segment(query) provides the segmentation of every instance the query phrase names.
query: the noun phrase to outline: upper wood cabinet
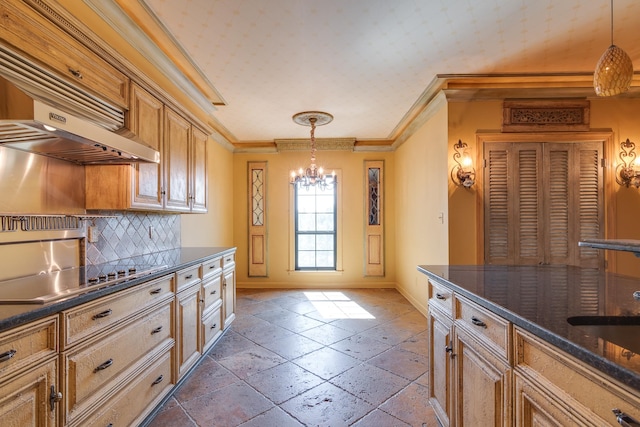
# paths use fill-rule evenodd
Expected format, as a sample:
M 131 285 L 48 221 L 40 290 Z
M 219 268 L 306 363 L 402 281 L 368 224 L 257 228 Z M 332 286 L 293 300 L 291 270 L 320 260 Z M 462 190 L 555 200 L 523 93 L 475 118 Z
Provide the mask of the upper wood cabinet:
M 2 1 L 0 5 L 0 40 L 2 44 L 20 52 L 35 62 L 45 70 L 52 71 L 66 80 L 83 87 L 103 100 L 123 108 L 128 108 L 128 94 L 129 78 L 98 56 L 90 49 L 25 3 L 21 1 Z
M 121 209 L 207 213 L 207 144 L 208 136 L 183 116 L 167 106 L 139 85 L 131 83 L 131 107 L 127 116 L 127 126 L 135 139 L 161 152 L 161 160 L 159 164 L 147 163 L 139 163 L 131 165 L 94 165 L 86 166 L 86 209 Z

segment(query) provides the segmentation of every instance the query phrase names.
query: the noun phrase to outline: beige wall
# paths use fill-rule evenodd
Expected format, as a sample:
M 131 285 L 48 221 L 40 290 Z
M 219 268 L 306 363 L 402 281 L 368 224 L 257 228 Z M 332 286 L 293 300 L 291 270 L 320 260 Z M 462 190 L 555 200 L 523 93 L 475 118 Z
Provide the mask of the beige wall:
M 395 254 L 397 269 L 396 281 L 398 290 L 414 305 L 426 315 L 427 309 L 427 295 L 426 276 L 416 270 L 418 264 L 448 264 L 448 211 L 447 188 L 448 175 L 447 166 L 447 127 L 448 115 L 446 103 L 440 101 L 424 125 L 419 128 L 410 138 L 395 151 L 396 177 L 395 189 L 396 195 L 396 250 Z
M 234 218 L 233 205 L 233 153 L 210 139 L 208 143 L 208 164 L 207 162 L 209 180 L 208 187 L 208 214 L 187 214 L 181 215 L 181 234 L 182 246 L 195 246 L 199 247 L 214 246 L 234 246 L 233 229 Z
M 317 151 L 317 163 L 328 171 L 335 170 L 340 174 L 340 184 L 338 194 L 338 204 L 341 208 L 338 225 L 343 237 L 337 252 L 342 254 L 342 271 L 321 273 L 290 271 L 290 231 L 292 216 L 290 204 L 291 188 L 289 181 L 289 172 L 309 165 L 310 151 L 274 153 L 236 153 L 233 157 L 233 195 L 234 217 L 233 226 L 234 242 L 237 247 L 237 282 L 239 287 L 286 287 L 317 286 L 326 288 L 335 287 L 395 287 L 395 229 L 394 164 L 393 153 L 363 153 L 343 151 Z M 385 160 L 385 185 L 384 192 L 385 226 L 386 248 L 385 277 L 364 277 L 364 177 L 364 160 Z M 267 253 L 268 277 L 248 277 L 248 189 L 247 165 L 248 161 L 267 161 L 266 211 L 267 233 Z

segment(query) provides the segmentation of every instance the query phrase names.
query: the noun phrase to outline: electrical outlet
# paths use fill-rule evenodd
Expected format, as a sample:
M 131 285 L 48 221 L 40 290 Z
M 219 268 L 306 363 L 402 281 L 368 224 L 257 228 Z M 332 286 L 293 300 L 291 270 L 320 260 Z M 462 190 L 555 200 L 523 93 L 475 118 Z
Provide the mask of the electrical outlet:
M 89 226 L 88 229 L 88 240 L 90 243 L 94 243 L 98 242 L 99 236 L 99 232 L 95 226 Z

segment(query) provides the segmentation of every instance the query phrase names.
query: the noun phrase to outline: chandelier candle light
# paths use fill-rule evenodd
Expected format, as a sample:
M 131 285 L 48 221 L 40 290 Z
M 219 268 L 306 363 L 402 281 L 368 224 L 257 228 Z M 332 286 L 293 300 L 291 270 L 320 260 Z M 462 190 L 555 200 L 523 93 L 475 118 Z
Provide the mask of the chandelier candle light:
M 298 184 L 304 187 L 308 190 L 310 186 L 317 186 L 323 190 L 329 186 L 335 185 L 336 181 L 335 171 L 330 175 L 325 175 L 322 167 L 318 168 L 316 165 L 316 158 L 315 154 L 316 150 L 315 131 L 316 126 L 324 125 L 329 123 L 333 120 L 333 116 L 328 113 L 316 111 L 309 111 L 295 114 L 292 118 L 295 123 L 302 125 L 311 127 L 310 135 L 311 147 L 311 164 L 307 169 L 300 168 L 298 172 L 292 171 L 290 181 L 291 184 Z

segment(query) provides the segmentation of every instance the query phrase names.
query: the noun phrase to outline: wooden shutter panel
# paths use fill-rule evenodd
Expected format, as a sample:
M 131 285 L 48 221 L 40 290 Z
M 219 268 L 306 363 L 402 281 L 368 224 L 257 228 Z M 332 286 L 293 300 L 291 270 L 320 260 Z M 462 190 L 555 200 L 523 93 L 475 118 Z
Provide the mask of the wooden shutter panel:
M 545 175 L 544 187 L 548 192 L 545 213 L 546 218 L 545 239 L 548 243 L 548 253 L 543 262 L 554 264 L 571 264 L 571 256 L 570 245 L 574 238 L 571 231 L 570 207 L 572 203 L 570 197 L 571 184 L 570 179 L 570 164 L 575 164 L 571 160 L 571 145 L 566 144 L 546 143 L 544 147 L 544 169 L 549 172 Z
M 487 166 L 485 192 L 485 237 L 486 241 L 485 248 L 485 262 L 489 264 L 493 263 L 500 264 L 509 263 L 509 223 L 508 219 L 509 213 L 508 162 L 509 148 L 511 144 L 507 143 L 486 144 L 484 156 L 487 161 Z
M 538 264 L 543 254 L 543 244 L 541 223 L 542 219 L 542 199 L 541 148 L 539 144 L 518 144 L 514 146 L 514 156 L 517 155 L 517 174 L 511 175 L 518 178 L 511 179 L 511 184 L 517 188 L 513 193 L 515 204 L 516 213 L 514 226 L 517 237 L 514 243 L 515 264 Z
M 603 230 L 601 226 L 603 222 L 603 182 L 601 162 L 602 154 L 602 144 L 593 143 L 579 145 L 580 174 L 579 179 L 579 217 L 576 222 L 579 226 L 577 240 L 603 238 Z M 585 267 L 600 268 L 603 264 L 603 250 L 585 247 L 576 248 L 577 256 L 577 264 Z

